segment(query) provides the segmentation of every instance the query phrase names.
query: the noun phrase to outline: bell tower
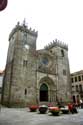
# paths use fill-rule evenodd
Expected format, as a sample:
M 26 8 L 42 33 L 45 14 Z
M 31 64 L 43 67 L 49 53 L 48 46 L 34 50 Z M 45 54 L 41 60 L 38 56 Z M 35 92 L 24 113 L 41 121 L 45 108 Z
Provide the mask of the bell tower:
M 3 84 L 2 100 L 2 104 L 9 105 L 7 106 L 16 105 L 18 103 L 20 106 L 21 104 L 25 105 L 26 103 L 30 104 L 31 103 L 36 103 L 35 97 L 36 95 L 36 79 L 35 75 L 36 67 L 36 62 L 35 58 L 32 53 L 33 51 L 33 54 L 36 50 L 36 41 L 38 34 L 38 32 L 34 30 L 33 30 L 26 25 L 25 20 L 24 20 L 22 25 L 18 22 L 14 29 L 11 32 L 9 36 L 9 44 L 7 60 L 6 65 L 6 69 Z

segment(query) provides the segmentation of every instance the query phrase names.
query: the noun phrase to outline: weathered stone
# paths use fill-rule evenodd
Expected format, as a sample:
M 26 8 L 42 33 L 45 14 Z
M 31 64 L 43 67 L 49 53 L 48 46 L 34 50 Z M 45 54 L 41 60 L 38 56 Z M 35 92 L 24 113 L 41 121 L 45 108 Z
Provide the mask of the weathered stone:
M 17 25 L 12 31 L 9 37 L 9 46 L 7 60 L 6 68 L 3 85 L 2 102 L 4 104 L 6 100 L 7 103 L 5 104 L 13 106 L 13 104 L 16 105 L 14 104 L 18 102 L 20 106 L 21 101 L 24 105 L 24 106 L 34 104 L 47 103 L 45 104 L 54 103 L 54 104 L 58 101 L 66 102 L 70 101 L 71 97 L 71 93 L 70 74 L 69 64 L 68 55 L 68 46 L 60 42 L 58 43 L 56 43 L 57 41 L 52 44 L 51 43 L 51 48 L 50 46 L 42 50 L 36 50 L 36 41 L 38 33 L 33 30 L 29 29 L 28 30 L 26 26 Z

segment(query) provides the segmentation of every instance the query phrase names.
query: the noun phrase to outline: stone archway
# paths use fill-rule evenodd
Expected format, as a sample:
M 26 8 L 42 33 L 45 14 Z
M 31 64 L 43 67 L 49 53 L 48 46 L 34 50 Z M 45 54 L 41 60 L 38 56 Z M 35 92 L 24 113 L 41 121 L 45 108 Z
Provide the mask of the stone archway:
M 38 91 L 39 89 L 39 95 L 38 93 L 39 97 L 39 102 L 55 102 L 56 100 L 56 85 L 55 85 L 53 80 L 49 77 L 45 77 L 41 78 L 41 80 L 39 82 L 39 86 Z
M 40 101 L 48 101 L 48 87 L 44 82 L 40 87 Z

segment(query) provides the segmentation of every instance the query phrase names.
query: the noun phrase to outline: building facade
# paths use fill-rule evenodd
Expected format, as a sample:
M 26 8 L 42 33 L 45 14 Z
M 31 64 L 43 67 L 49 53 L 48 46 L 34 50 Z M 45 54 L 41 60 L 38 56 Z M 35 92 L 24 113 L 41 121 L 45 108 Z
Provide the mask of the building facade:
M 83 70 L 77 72 L 75 72 L 71 74 L 71 78 L 72 88 L 72 98 L 74 103 L 80 103 L 80 99 L 81 100 L 83 101 Z
M 3 79 L 4 75 L 4 71 L 0 70 L 0 101 L 1 103 L 1 99 L 2 89 Z
M 70 101 L 71 97 L 71 92 L 70 73 L 68 55 L 68 46 L 56 39 L 51 44 L 40 50 L 36 50 L 36 42 L 38 34 L 39 33 L 34 30 L 30 29 L 23 23 L 23 25 L 20 25 L 19 22 L 11 32 L 9 36 L 9 46 L 7 58 L 6 69 L 4 79 L 3 86 L 2 103 L 8 105 L 14 105 L 18 103 L 21 104 L 29 105 L 34 104 L 39 104 L 43 103 L 46 104 L 50 103 L 54 103 L 54 104 L 61 101 L 66 102 L 66 103 Z

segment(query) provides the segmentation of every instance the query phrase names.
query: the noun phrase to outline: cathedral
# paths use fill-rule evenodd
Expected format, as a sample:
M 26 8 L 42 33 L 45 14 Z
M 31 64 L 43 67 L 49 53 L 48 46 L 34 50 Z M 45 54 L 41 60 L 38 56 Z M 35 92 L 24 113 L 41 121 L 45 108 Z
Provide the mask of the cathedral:
M 18 22 L 17 24 L 12 30 L 9 36 L 9 45 L 7 57 L 6 67 L 3 81 L 2 94 L 1 101 L 4 105 L 13 107 L 14 106 L 26 106 L 31 105 L 50 104 L 56 104 L 59 102 L 67 103 L 71 101 L 71 91 L 70 72 L 68 54 L 68 45 L 67 45 L 60 41 L 56 39 L 48 45 L 44 47 L 44 49 L 37 50 L 36 47 L 36 41 L 38 36 L 38 32 L 28 27 L 25 23 L 21 24 Z

